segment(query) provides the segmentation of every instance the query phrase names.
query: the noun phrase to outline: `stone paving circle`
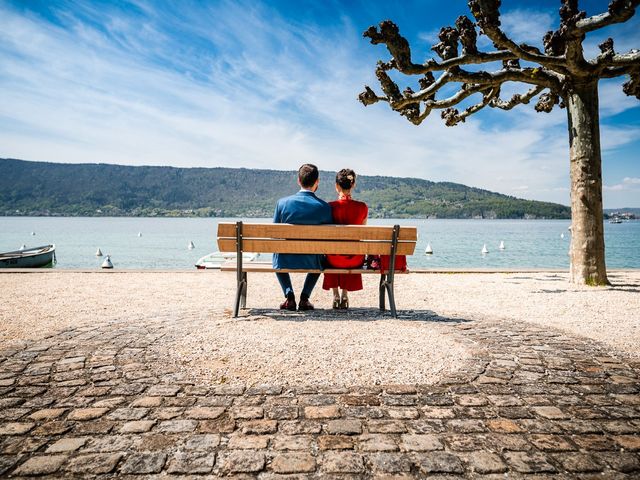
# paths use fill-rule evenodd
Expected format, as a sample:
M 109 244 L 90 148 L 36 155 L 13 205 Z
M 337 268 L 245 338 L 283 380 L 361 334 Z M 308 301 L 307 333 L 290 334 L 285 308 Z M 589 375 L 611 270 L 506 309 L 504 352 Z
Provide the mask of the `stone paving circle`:
M 425 478 L 540 479 L 547 478 L 614 479 L 640 479 L 640 361 L 624 357 L 593 341 L 525 323 L 478 321 L 451 324 L 457 333 L 483 346 L 471 363 L 434 385 L 363 385 L 351 387 L 302 387 L 267 383 L 253 386 L 199 384 L 151 347 L 177 327 L 190 329 L 189 319 L 151 319 L 111 322 L 70 329 L 11 350 L 0 350 L 0 478 L 59 478 L 224 477 L 269 479 L 288 478 Z M 421 322 L 423 312 L 401 312 Z M 371 318 L 384 316 L 372 309 Z

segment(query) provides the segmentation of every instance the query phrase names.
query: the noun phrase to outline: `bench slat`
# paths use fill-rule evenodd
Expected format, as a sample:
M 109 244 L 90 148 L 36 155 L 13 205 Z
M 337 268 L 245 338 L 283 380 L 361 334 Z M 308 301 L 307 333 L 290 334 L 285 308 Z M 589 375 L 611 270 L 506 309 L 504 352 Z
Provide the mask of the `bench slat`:
M 243 227 L 243 237 L 286 239 L 314 239 L 323 238 L 335 240 L 392 240 L 393 226 L 342 225 L 303 225 L 256 223 L 245 223 Z M 236 223 L 220 222 L 218 226 L 217 237 L 236 238 Z M 417 241 L 417 228 L 413 226 L 400 226 L 399 241 Z
M 390 242 L 374 241 L 370 242 L 318 240 L 285 240 L 253 239 L 244 237 L 243 242 L 243 251 L 248 252 L 271 253 L 314 254 L 337 254 L 360 255 L 371 254 L 386 255 L 390 254 L 391 246 Z M 236 238 L 218 238 L 218 247 L 220 252 L 236 252 Z M 415 242 L 399 242 L 397 248 L 397 255 L 412 255 L 415 249 Z
M 329 273 L 352 274 L 381 274 L 380 270 L 362 269 L 333 269 L 319 270 L 281 269 L 274 269 L 271 263 L 257 262 L 249 262 L 243 264 L 243 271 L 248 272 L 271 273 Z M 234 272 L 237 270 L 237 264 L 232 261 L 223 263 L 220 268 L 221 271 Z M 406 274 L 410 271 L 402 271 L 396 270 L 394 274 Z

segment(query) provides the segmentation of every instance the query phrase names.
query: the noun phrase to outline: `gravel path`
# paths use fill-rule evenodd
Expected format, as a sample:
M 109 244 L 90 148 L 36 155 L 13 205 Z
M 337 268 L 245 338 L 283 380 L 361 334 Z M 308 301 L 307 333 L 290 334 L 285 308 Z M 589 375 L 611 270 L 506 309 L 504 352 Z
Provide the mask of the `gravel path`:
M 182 365 L 192 374 L 212 382 L 244 382 L 250 384 L 269 378 L 281 384 L 332 384 L 431 383 L 444 374 L 453 372 L 472 356 L 477 346 L 469 338 L 461 339 L 454 327 L 471 320 L 518 321 L 553 327 L 569 333 L 590 338 L 631 356 L 640 356 L 640 271 L 611 273 L 614 286 L 597 288 L 571 286 L 563 274 L 542 273 L 522 274 L 416 274 L 397 278 L 397 301 L 401 318 L 396 320 L 377 312 L 377 279 L 365 276 L 365 291 L 352 293 L 350 312 L 333 312 L 330 307 L 330 295 L 317 287 L 313 299 L 318 309 L 313 313 L 279 312 L 276 308 L 281 296 L 276 280 L 271 275 L 249 275 L 248 308 L 239 319 L 231 319 L 235 274 L 219 272 L 108 272 L 84 273 L 48 271 L 35 273 L 0 273 L 0 343 L 7 346 L 18 346 L 29 340 L 41 339 L 66 329 L 103 322 L 134 324 L 146 318 L 165 319 L 175 325 L 156 346 L 166 352 L 172 362 Z M 299 291 L 304 275 L 294 275 L 294 285 Z M 188 319 L 190 328 L 180 329 L 181 319 Z

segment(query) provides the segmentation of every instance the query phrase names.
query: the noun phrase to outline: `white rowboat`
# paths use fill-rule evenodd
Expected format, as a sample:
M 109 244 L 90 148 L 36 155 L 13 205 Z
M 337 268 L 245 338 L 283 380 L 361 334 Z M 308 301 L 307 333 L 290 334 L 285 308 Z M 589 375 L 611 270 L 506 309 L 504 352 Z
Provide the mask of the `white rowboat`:
M 55 245 L 46 245 L 37 247 L 23 249 L 4 253 L 0 253 L 0 268 L 29 268 L 50 267 L 54 266 L 56 262 L 55 251 Z
M 200 258 L 195 265 L 197 269 L 219 269 L 222 264 L 229 261 L 235 261 L 238 255 L 234 252 L 222 252 L 216 251 Z M 242 257 L 243 262 L 251 262 L 257 260 L 260 255 L 259 253 L 247 252 L 243 252 Z

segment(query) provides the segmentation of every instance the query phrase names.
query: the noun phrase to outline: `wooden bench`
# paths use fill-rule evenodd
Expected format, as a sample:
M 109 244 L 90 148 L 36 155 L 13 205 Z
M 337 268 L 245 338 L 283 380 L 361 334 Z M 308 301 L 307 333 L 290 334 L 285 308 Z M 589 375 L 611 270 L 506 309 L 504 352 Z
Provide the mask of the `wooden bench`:
M 394 294 L 394 274 L 399 273 L 408 273 L 408 271 L 395 271 L 396 255 L 412 255 L 415 249 L 417 238 L 417 227 L 346 225 L 304 225 L 236 222 L 238 223 L 218 223 L 217 240 L 219 252 L 236 252 L 237 258 L 235 262 L 228 262 L 222 265 L 221 271 L 235 271 L 237 275 L 237 288 L 234 307 L 234 317 L 238 316 L 240 307 L 246 308 L 247 284 L 247 272 L 273 273 L 277 272 L 308 273 L 355 273 L 380 275 L 379 298 L 380 310 L 385 310 L 385 291 L 388 298 L 392 316 L 397 317 Z M 329 269 L 321 270 L 299 269 L 273 269 L 270 263 L 243 263 L 242 252 L 308 254 L 386 255 L 390 256 L 388 271 L 365 269 Z

